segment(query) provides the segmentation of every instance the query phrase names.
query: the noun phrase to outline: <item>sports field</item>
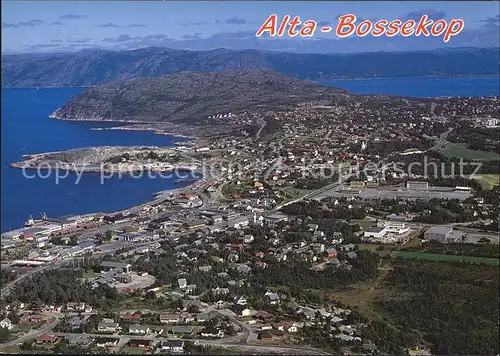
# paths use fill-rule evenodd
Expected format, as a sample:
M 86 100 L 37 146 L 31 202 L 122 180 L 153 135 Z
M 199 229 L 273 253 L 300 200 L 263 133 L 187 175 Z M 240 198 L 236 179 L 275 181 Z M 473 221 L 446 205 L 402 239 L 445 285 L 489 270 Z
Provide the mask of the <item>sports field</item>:
M 500 174 L 482 174 L 478 176 L 477 175 L 476 181 L 477 179 L 484 189 L 491 189 L 495 186 L 499 186 L 500 184 Z
M 500 159 L 500 155 L 495 152 L 482 151 L 476 150 L 471 150 L 467 148 L 465 144 L 457 143 L 448 143 L 444 149 L 443 154 L 448 157 L 454 157 L 461 158 L 465 160 L 489 161 L 498 160 Z
M 399 257 L 407 259 L 412 259 L 434 261 L 452 261 L 469 263 L 474 264 L 486 264 L 492 266 L 499 266 L 499 259 L 491 258 L 480 257 L 464 256 L 455 255 L 437 254 L 421 252 L 394 251 L 390 254 L 392 258 Z

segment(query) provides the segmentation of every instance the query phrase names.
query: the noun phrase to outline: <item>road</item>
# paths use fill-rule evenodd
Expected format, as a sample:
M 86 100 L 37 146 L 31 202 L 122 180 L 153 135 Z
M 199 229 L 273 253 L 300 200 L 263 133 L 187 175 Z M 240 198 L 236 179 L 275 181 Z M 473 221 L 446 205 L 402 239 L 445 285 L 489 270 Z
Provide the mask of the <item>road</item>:
M 54 317 L 54 320 L 53 320 L 49 323 L 45 325 L 40 329 L 28 332 L 15 340 L 6 343 L 0 344 L 0 348 L 10 347 L 23 342 L 34 338 L 44 333 L 48 333 L 58 324 L 59 320 L 58 318 Z
M 239 338 L 239 336 L 218 340 L 184 339 L 180 339 L 189 342 L 194 342 L 199 345 L 216 347 L 233 348 L 246 351 L 253 351 L 261 353 L 269 352 L 278 353 L 291 353 L 317 355 L 329 355 L 329 353 L 317 349 L 306 347 L 277 346 L 265 345 L 260 345 L 234 344 L 234 338 Z M 34 338 L 44 333 L 49 333 L 60 337 L 69 336 L 82 335 L 94 338 L 103 338 L 101 337 L 117 338 L 120 340 L 120 344 L 125 344 L 130 339 L 139 337 L 146 340 L 163 341 L 171 340 L 173 338 L 162 337 L 158 337 L 154 335 L 139 336 L 125 335 L 84 334 L 51 332 L 59 320 L 56 318 L 51 323 L 39 330 L 28 333 L 15 340 L 6 343 L 0 344 L 0 348 L 4 348 L 12 346 Z
M 433 151 L 438 151 L 438 152 L 443 149 L 446 146 L 447 142 L 446 140 L 448 136 L 448 135 L 455 129 L 451 128 L 447 130 L 447 131 L 440 135 L 439 139 L 436 142 L 432 147 L 427 150 L 426 151 L 426 152 Z
M 256 138 L 257 140 L 261 138 L 260 137 L 262 131 L 266 125 L 268 123 L 265 120 L 261 119 L 259 119 L 259 123 L 261 123 L 261 127 L 259 129 L 256 134 Z
M 287 205 L 306 199 L 310 199 L 318 196 L 324 193 L 329 190 L 331 190 L 343 185 L 344 182 L 352 176 L 350 175 L 344 177 L 344 179 L 339 182 L 336 182 L 323 187 L 316 190 L 296 199 L 279 205 L 273 210 L 276 211 Z

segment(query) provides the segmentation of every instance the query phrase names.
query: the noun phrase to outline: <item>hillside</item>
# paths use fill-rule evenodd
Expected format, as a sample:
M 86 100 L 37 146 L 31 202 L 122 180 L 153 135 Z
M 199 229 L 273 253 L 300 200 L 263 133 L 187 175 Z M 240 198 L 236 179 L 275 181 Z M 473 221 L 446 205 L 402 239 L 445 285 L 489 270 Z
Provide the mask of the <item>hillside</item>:
M 255 110 L 291 103 L 299 103 L 312 100 L 329 99 L 346 92 L 340 89 L 324 86 L 265 70 L 231 71 L 209 73 L 184 72 L 153 78 L 141 78 L 107 83 L 97 87 L 89 88 L 82 93 L 75 96 L 61 108 L 54 113 L 54 117 L 65 120 L 99 120 L 141 122 L 168 122 L 176 124 L 200 124 L 200 118 L 207 124 L 207 117 L 215 114 L 241 111 L 250 109 Z
M 88 50 L 75 53 L 2 55 L 2 87 L 92 86 L 110 81 L 144 77 L 152 77 L 185 71 L 204 72 L 218 72 L 228 70 L 246 70 L 265 69 L 304 79 L 369 78 L 384 77 L 449 76 L 485 75 L 499 75 L 499 49 L 487 49 L 467 48 L 411 52 L 389 52 L 350 54 L 303 54 L 250 50 L 232 50 L 220 49 L 208 51 L 191 51 L 152 47 L 129 51 Z

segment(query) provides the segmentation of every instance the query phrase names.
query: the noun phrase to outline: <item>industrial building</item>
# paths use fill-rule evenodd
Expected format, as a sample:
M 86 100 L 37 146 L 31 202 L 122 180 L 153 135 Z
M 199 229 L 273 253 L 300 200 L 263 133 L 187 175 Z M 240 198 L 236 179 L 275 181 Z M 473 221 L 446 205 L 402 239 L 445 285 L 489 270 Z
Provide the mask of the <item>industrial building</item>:
M 448 241 L 453 241 L 458 239 L 462 235 L 460 232 L 452 230 L 452 227 L 446 226 L 435 226 L 430 228 L 425 232 L 424 237 L 425 240 L 432 240 L 444 243 Z
M 131 265 L 127 263 L 123 263 L 108 261 L 103 261 L 100 265 L 101 274 L 103 272 L 107 272 L 113 270 L 121 270 L 122 273 L 129 273 L 132 266 Z

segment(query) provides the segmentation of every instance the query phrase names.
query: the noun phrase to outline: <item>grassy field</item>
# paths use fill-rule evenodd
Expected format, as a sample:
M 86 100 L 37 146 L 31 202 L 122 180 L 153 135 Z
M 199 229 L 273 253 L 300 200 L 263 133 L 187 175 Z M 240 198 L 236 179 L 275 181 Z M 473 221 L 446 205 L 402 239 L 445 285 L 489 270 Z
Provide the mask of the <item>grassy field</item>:
M 500 184 L 500 174 L 482 174 L 476 178 L 485 190 L 486 189 L 491 189 L 495 186 L 499 186 Z
M 293 198 L 297 198 L 305 195 L 311 192 L 312 192 L 312 190 L 296 188 L 297 187 L 290 186 L 282 189 L 280 189 L 284 192 L 288 195 L 290 195 L 287 197 Z
M 499 259 L 491 258 L 464 256 L 455 255 L 437 254 L 421 252 L 415 252 L 395 251 L 391 253 L 391 257 L 399 257 L 408 259 L 412 259 L 434 261 L 452 261 L 469 263 L 476 264 L 486 264 L 492 266 L 499 266 Z
M 443 151 L 443 155 L 451 158 L 452 157 L 462 158 L 465 160 L 470 160 L 487 161 L 498 160 L 500 159 L 500 155 L 494 152 L 481 151 L 473 150 L 468 149 L 465 144 L 453 143 L 448 143 Z
M 353 220 L 351 221 L 356 223 L 365 231 L 372 227 L 377 226 L 377 224 L 376 220 Z
M 38 350 L 23 350 L 18 346 L 9 346 L 11 347 L 1 348 L 0 347 L 0 352 L 4 352 L 10 354 L 38 354 L 41 352 Z M 44 353 L 48 353 L 48 351 L 47 351 Z
M 138 355 L 146 353 L 144 352 L 146 351 L 142 348 L 133 348 L 125 347 L 120 350 L 120 351 L 125 354 Z

